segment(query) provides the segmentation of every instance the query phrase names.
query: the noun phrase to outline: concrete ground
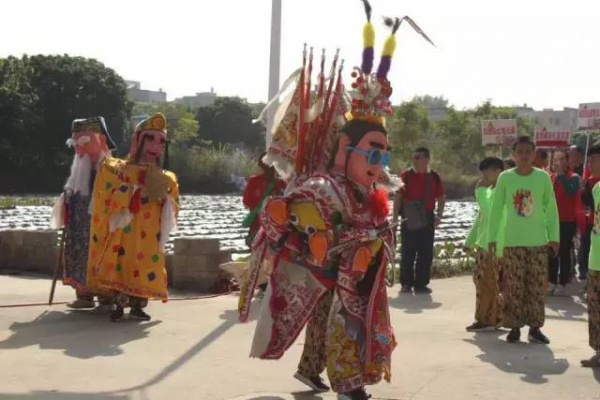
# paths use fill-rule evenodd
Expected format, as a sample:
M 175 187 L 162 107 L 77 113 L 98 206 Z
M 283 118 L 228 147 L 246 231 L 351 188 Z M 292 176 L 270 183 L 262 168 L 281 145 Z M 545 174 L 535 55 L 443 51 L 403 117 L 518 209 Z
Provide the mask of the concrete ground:
M 147 310 L 154 318 L 149 322 L 109 322 L 107 314 L 82 311 L 69 311 L 64 305 L 17 307 L 3 307 L 11 304 L 47 302 L 50 283 L 48 279 L 4 275 L 0 280 L 0 399 L 22 399 L 63 400 L 84 399 L 135 400 L 178 399 L 243 400 L 334 399 L 334 394 L 314 395 L 292 377 L 302 350 L 302 335 L 281 361 L 264 361 L 248 358 L 255 320 L 243 325 L 237 322 L 237 296 L 231 295 L 199 300 L 172 301 L 166 304 L 152 302 Z M 433 296 L 398 295 L 398 287 L 389 290 L 392 316 L 399 344 L 394 354 L 392 384 L 383 383 L 369 388 L 375 399 L 461 399 L 578 399 L 600 399 L 600 371 L 580 368 L 580 360 L 592 355 L 587 343 L 586 309 L 577 293 L 580 287 L 570 288 L 574 296 L 548 299 L 545 333 L 553 340 L 550 346 L 524 343 L 508 345 L 504 340 L 505 331 L 476 334 L 467 333 L 464 327 L 473 321 L 474 289 L 470 277 L 433 281 Z M 58 286 L 57 301 L 70 301 L 73 295 L 72 289 Z

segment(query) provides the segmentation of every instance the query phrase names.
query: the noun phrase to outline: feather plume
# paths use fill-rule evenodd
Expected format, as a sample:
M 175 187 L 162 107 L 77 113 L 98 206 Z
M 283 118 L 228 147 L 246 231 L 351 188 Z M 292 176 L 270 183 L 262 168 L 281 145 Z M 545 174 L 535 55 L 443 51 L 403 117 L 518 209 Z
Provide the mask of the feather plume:
M 372 10 L 371 6 L 368 0 L 362 0 L 365 9 L 365 13 L 367 17 L 367 21 L 369 21 L 370 23 L 371 18 L 371 14 Z

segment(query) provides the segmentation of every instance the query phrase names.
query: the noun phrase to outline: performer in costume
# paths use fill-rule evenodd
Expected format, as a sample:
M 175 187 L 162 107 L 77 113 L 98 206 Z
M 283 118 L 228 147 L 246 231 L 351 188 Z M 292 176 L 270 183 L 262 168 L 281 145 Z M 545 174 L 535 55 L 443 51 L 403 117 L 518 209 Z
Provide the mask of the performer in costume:
M 387 221 L 389 210 L 388 192 L 376 183 L 387 180 L 384 170 L 389 162 L 389 146 L 384 116 L 392 113 L 390 100 L 391 88 L 387 76 L 395 43 L 395 34 L 402 20 L 407 20 L 421 33 L 411 19 L 387 19 L 393 33 L 386 42 L 378 72 L 372 74 L 374 30 L 369 20 L 364 30 L 365 47 L 362 67 L 355 70 L 350 113 L 341 79 L 341 65 L 336 75 L 337 55 L 332 66 L 331 81 L 325 86 L 324 61 L 322 57 L 316 100 L 311 101 L 312 50 L 299 73 L 297 89 L 287 97 L 276 116 L 278 121 L 266 161 L 274 165 L 285 179 L 294 176 L 284 195 L 268 200 L 261 215 L 262 227 L 254 241 L 248 288 L 243 288 L 240 304 L 241 320 L 247 319 L 248 307 L 258 272 L 265 262 L 273 265 L 270 283 L 261 309 L 250 356 L 266 359 L 279 359 L 307 324 L 304 351 L 295 377 L 316 390 L 328 390 L 319 376 L 326 367 L 333 390 L 353 400 L 368 399 L 365 387 L 391 377 L 391 354 L 396 344 L 390 320 L 385 280 L 387 264 L 393 260 L 393 229 Z M 370 21 L 370 7 L 366 1 L 367 16 Z
M 97 172 L 105 157 L 110 156 L 110 151 L 117 149 L 108 132 L 104 118 L 100 116 L 85 119 L 77 119 L 72 122 L 71 137 L 67 142 L 67 146 L 75 148 L 75 155 L 72 162 L 70 175 L 64 187 L 63 192 L 54 206 L 51 228 L 56 229 L 64 229 L 63 234 L 65 235 L 63 284 L 71 286 L 76 290 L 76 300 L 68 304 L 68 307 L 76 309 L 95 308 L 94 296 L 98 296 L 99 305 L 112 307 L 113 301 L 109 293 L 93 292 L 86 287 L 86 278 L 90 224 L 90 206 L 91 194 Z
M 131 307 L 130 317 L 143 320 L 150 320 L 150 316 L 143 311 L 148 299 L 168 300 L 167 279 L 164 250 L 170 233 L 176 226 L 176 220 L 179 208 L 179 192 L 176 176 L 161 167 L 166 144 L 167 129 L 165 117 L 157 112 L 137 125 L 133 138 L 128 160 L 106 158 L 96 178 L 93 196 L 93 211 L 90 238 L 90 254 L 88 264 L 88 286 L 114 291 L 116 298 L 116 309 L 111 315 L 111 320 L 115 321 L 122 318 L 126 306 Z

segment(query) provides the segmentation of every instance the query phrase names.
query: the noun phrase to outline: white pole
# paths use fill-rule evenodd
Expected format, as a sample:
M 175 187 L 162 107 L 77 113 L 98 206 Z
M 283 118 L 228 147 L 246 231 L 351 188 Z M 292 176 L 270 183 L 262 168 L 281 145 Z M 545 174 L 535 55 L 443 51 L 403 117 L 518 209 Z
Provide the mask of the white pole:
M 281 30 L 282 8 L 282 0 L 272 0 L 271 32 L 270 47 L 269 83 L 268 101 L 278 94 L 280 83 L 280 64 L 281 42 Z M 274 117 L 277 107 L 278 102 L 276 102 L 267 110 L 266 141 L 267 150 L 270 144 L 270 134 L 273 124 Z
M 584 161 L 583 170 L 582 174 L 585 175 L 585 173 L 587 166 L 587 162 L 589 146 L 590 138 L 590 132 L 589 130 L 585 132 L 587 137 L 586 142 L 586 147 L 584 157 Z M 580 178 L 583 179 L 583 176 Z

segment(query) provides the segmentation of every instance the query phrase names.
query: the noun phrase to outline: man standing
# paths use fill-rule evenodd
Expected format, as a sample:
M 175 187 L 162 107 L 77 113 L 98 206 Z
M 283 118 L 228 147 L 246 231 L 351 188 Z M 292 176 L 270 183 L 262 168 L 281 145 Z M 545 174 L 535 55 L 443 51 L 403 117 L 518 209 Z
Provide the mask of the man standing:
M 549 165 L 548 154 L 547 150 L 541 148 L 537 148 L 535 152 L 535 157 L 533 165 L 534 167 L 545 171 L 547 170 Z
M 558 255 L 559 226 L 558 211 L 550 177 L 545 172 L 533 167 L 535 152 L 535 145 L 528 136 L 520 136 L 513 145 L 512 152 L 517 167 L 501 174 L 498 180 L 490 214 L 488 235 L 490 252 L 495 252 L 502 260 L 504 296 L 503 324 L 511 330 L 506 339 L 511 343 L 520 340 L 520 328 L 527 324 L 530 328 L 528 338 L 532 341 L 548 344 L 549 340 L 541 331 L 545 318 L 545 291 L 548 279 L 548 250 L 552 252 L 553 257 Z
M 398 212 L 404 220 L 401 225 L 401 292 L 408 293 L 414 289 L 415 293 L 432 293 L 428 285 L 430 281 L 433 252 L 435 230 L 439 225 L 443 215 L 445 204 L 445 191 L 443 183 L 439 175 L 429 168 L 430 154 L 428 148 L 420 147 L 413 152 L 413 167 L 400 174 L 405 186 L 397 195 L 395 210 L 395 220 Z M 437 204 L 437 212 L 434 212 Z
M 595 184 L 593 188 L 594 212 L 595 216 L 594 225 L 591 236 L 591 249 L 589 263 L 589 269 L 587 289 L 589 344 L 595 353 L 590 359 L 581 361 L 582 366 L 592 368 L 600 368 L 600 185 Z M 588 158 L 592 168 L 597 167 L 600 163 L 600 145 L 593 145 L 588 152 Z
M 72 122 L 71 137 L 66 144 L 76 150 L 71 167 L 71 172 L 63 191 L 54 208 L 51 228 L 56 229 L 63 228 L 65 237 L 64 252 L 64 265 L 63 284 L 71 286 L 76 290 L 76 300 L 67 305 L 71 308 L 76 309 L 95 308 L 94 297 L 97 295 L 100 305 L 112 307 L 112 299 L 109 294 L 90 291 L 86 286 L 86 278 L 89 244 L 91 191 L 93 187 L 98 167 L 116 146 L 110 137 L 103 117 L 99 116 L 85 119 L 77 119 Z
M 588 151 L 589 166 L 590 176 L 582 180 L 582 185 L 580 201 L 580 205 L 577 209 L 577 223 L 580 240 L 580 246 L 578 252 L 578 276 L 581 281 L 587 280 L 590 252 L 592 229 L 595 223 L 596 216 L 593 211 L 594 210 L 593 189 L 596 184 L 600 181 L 600 163 L 596 161 L 600 152 L 597 145 L 593 145 Z
M 479 166 L 483 179 L 478 183 L 475 194 L 479 208 L 478 214 L 466 240 L 465 245 L 467 251 L 476 251 L 476 267 L 474 273 L 474 279 L 476 290 L 476 301 L 475 322 L 465 329 L 470 332 L 476 332 L 494 330 L 501 320 L 501 315 L 499 301 L 499 278 L 498 263 L 494 254 L 488 253 L 488 233 L 487 226 L 491 204 L 497 180 L 503 169 L 503 162 L 500 158 L 489 157 L 482 160 Z
M 560 227 L 560 244 L 559 257 L 554 257 L 550 259 L 549 272 L 549 284 L 548 293 L 560 296 L 564 293 L 565 285 L 570 282 L 571 277 L 573 241 L 576 231 L 576 209 L 580 192 L 579 188 L 580 184 L 579 176 L 569 170 L 566 153 L 560 151 L 555 153 L 553 163 L 554 171 L 551 175 L 557 204 L 559 213 Z
M 155 113 L 138 125 L 132 138 L 132 145 L 129 158 L 124 160 L 106 158 L 95 182 L 93 198 L 93 208 L 88 269 L 88 285 L 112 291 L 116 294 L 116 309 L 111 315 L 111 321 L 120 320 L 124 314 L 124 307 L 131 307 L 130 318 L 150 321 L 150 316 L 143 311 L 148 299 L 159 299 L 166 302 L 168 297 L 164 250 L 171 230 L 175 227 L 179 206 L 179 193 L 176 175 L 163 169 L 162 165 L 166 142 L 166 121 L 162 113 Z

